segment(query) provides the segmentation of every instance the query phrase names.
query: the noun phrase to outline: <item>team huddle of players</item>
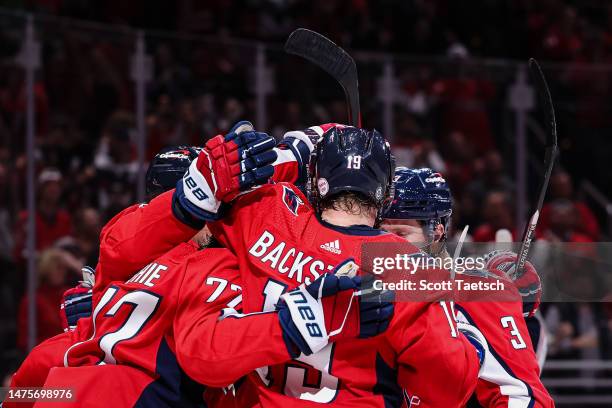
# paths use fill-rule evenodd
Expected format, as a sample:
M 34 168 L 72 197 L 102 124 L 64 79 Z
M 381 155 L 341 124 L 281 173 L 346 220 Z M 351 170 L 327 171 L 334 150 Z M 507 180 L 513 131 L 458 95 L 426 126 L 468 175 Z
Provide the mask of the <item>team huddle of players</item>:
M 447 256 L 445 243 L 452 202 L 444 178 L 428 169 L 395 168 L 389 145 L 379 132 L 331 123 L 286 133 L 279 143 L 247 122 L 238 122 L 227 135 L 211 138 L 203 148 L 182 148 L 161 152 L 152 162 L 147 179 L 151 202 L 129 207 L 113 218 L 102 230 L 99 262 L 89 286 L 86 282 L 67 292 L 62 309 L 68 330 L 36 346 L 13 377 L 11 387 L 73 388 L 75 399 L 71 402 L 37 401 L 29 406 L 245 407 L 312 407 L 325 404 L 341 407 L 552 407 L 553 401 L 539 379 L 540 370 L 533 345 L 539 341 L 528 329 L 539 302 L 539 281 L 531 263 L 518 278 L 512 271 L 517 255 L 507 252 L 487 254 L 485 270 L 466 272 L 466 276 L 505 280 L 514 301 L 456 304 L 448 300 L 393 302 L 393 292 L 371 290 L 368 270 L 360 269 L 363 243 L 401 243 L 417 256 Z M 29 405 L 6 400 L 4 408 Z

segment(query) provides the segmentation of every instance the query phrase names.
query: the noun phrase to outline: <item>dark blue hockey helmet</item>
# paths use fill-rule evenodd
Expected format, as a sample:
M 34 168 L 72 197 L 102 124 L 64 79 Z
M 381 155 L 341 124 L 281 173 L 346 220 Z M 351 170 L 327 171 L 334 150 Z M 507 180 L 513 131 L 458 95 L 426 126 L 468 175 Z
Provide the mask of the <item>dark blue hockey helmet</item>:
M 146 191 L 148 199 L 151 199 L 158 195 L 175 187 L 178 180 L 181 179 L 193 160 L 197 157 L 201 149 L 197 147 L 181 146 L 174 146 L 163 149 L 155 155 L 149 166 L 146 176 Z
M 368 198 L 376 207 L 381 208 L 393 197 L 393 178 L 395 167 L 389 144 L 380 132 L 373 130 L 367 130 L 349 126 L 340 125 L 331 128 L 325 132 L 316 147 L 310 160 L 309 177 L 310 199 L 317 207 L 321 200 L 329 198 L 343 192 L 351 192 L 360 194 Z
M 388 219 L 440 220 L 446 222 L 452 213 L 452 199 L 450 190 L 444 178 L 438 173 L 429 168 L 413 169 L 402 167 L 398 167 L 395 172 L 394 184 L 395 188 L 395 194 L 389 206 L 384 209 L 383 218 Z

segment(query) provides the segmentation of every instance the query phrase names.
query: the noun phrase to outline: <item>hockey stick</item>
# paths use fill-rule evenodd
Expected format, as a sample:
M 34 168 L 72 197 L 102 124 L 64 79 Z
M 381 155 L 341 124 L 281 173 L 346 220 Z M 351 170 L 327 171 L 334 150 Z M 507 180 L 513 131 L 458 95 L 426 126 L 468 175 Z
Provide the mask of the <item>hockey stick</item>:
M 350 124 L 357 127 L 361 126 L 360 106 L 358 88 L 358 78 L 356 64 L 352 57 L 340 47 L 324 36 L 308 29 L 300 28 L 292 32 L 286 42 L 284 48 L 287 53 L 299 56 L 310 61 L 331 75 L 342 87 L 345 94 L 348 107 L 348 118 Z
M 547 138 L 546 142 L 544 163 L 545 171 L 544 178 L 540 187 L 538 199 L 533 214 L 525 227 L 522 243 L 517 257 L 517 261 L 514 274 L 516 278 L 522 275 L 540 213 L 544 200 L 558 150 L 557 141 L 557 132 L 554 108 L 548 85 L 544 75 L 539 65 L 535 59 L 531 58 L 529 61 L 529 68 L 538 96 L 539 101 L 543 108 L 547 124 Z
M 455 264 L 455 262 L 459 257 L 461 253 L 462 248 L 467 236 L 469 225 L 466 225 L 462 231 L 458 240 L 457 243 L 453 256 L 453 261 Z M 450 273 L 451 280 L 455 281 L 454 280 L 456 275 L 455 267 L 453 265 L 453 269 L 452 267 Z

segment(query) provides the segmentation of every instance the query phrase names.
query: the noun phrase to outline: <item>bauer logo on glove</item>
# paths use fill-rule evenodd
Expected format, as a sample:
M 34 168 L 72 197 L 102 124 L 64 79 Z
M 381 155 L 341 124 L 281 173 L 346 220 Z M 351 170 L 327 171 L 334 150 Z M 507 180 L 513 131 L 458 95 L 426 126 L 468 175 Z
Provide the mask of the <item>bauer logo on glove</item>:
M 197 220 L 212 221 L 220 218 L 220 208 L 222 203 L 228 203 L 244 192 L 256 186 L 266 183 L 272 175 L 274 171 L 272 164 L 277 159 L 277 153 L 273 150 L 275 146 L 275 140 L 263 132 L 256 132 L 249 122 L 243 121 L 236 124 L 225 137 L 219 135 L 209 140 L 197 158 L 191 164 L 183 179 L 177 183 L 177 188 L 175 192 L 175 199 L 184 211 Z
M 324 274 L 308 285 L 303 285 L 281 296 L 277 308 L 280 322 L 287 347 L 293 358 L 300 354 L 309 355 L 323 349 L 327 344 L 341 339 L 368 338 L 375 336 L 385 331 L 393 315 L 394 307 L 389 293 L 377 293 L 366 296 L 362 295 L 363 286 L 361 277 L 354 275 L 358 268 L 353 259 L 347 259 L 336 267 L 331 273 Z

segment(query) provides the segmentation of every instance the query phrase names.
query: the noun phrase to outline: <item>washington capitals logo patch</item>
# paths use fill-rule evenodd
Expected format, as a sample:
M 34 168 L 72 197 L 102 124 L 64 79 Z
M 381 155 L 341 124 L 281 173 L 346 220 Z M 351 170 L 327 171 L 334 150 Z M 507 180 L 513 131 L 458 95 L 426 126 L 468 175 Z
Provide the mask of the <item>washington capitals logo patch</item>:
M 283 186 L 283 201 L 286 206 L 292 214 L 296 216 L 300 205 L 303 205 L 304 203 L 300 197 L 290 188 L 286 186 Z

